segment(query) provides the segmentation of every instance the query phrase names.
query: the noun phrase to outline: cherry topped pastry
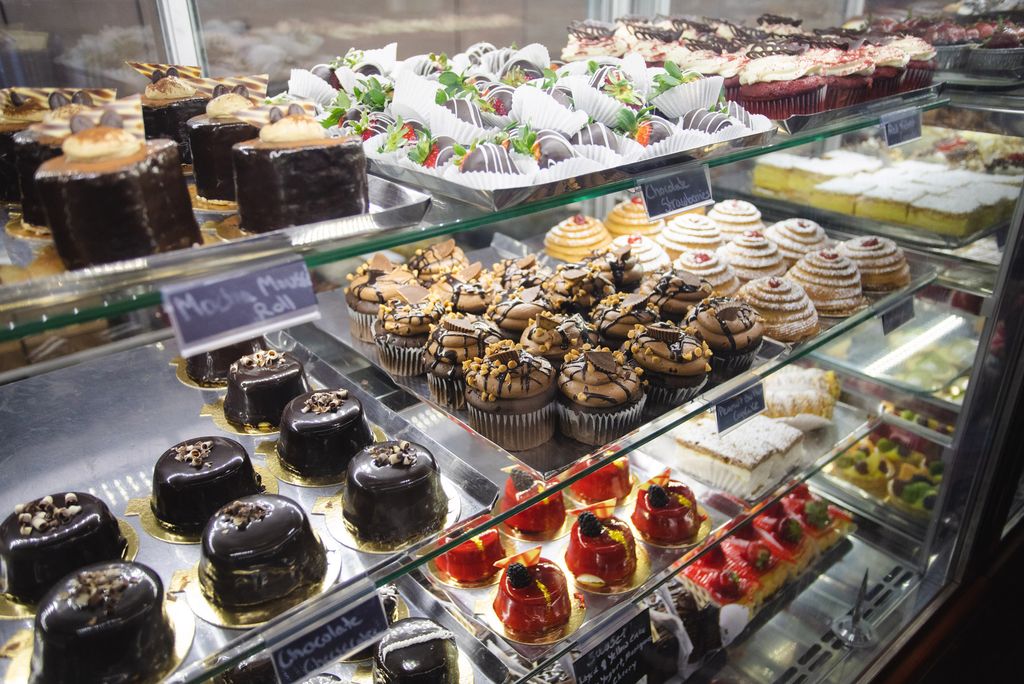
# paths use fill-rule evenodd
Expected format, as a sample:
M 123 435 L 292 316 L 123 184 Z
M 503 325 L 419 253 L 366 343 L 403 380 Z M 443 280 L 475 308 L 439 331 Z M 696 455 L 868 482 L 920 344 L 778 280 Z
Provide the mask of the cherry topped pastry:
M 580 513 L 572 529 L 565 557 L 566 565 L 579 584 L 600 586 L 619 585 L 629 581 L 637 570 L 636 544 L 629 526 L 623 521 L 611 516 L 614 506 L 614 501 L 602 503 L 603 510 L 596 511 L 586 510 Z
M 492 528 L 466 541 L 436 558 L 436 564 L 439 570 L 445 573 L 455 581 L 463 583 L 473 583 L 484 582 L 492 578 L 499 570 L 494 564 L 506 555 L 497 528 Z M 454 537 L 445 537 L 438 544 L 442 545 L 449 543 Z
M 719 605 L 738 603 L 749 607 L 755 605 L 756 595 L 759 585 L 755 575 L 747 568 L 730 560 L 720 545 L 711 549 L 684 570 L 685 577 L 710 599 Z
M 570 490 L 574 497 L 588 504 L 613 499 L 620 501 L 626 498 L 631 491 L 629 457 L 623 456 L 604 466 L 570 485 Z M 586 468 L 589 464 L 582 463 L 578 470 Z
M 562 493 L 560 490 L 549 495 L 539 502 L 506 519 L 506 525 L 517 532 L 541 536 L 554 536 L 562 526 L 565 520 L 565 507 Z M 507 510 L 538 494 L 544 486 L 544 481 L 536 479 L 525 470 L 514 467 L 505 485 L 502 510 Z
M 690 488 L 681 482 L 669 479 L 667 471 L 640 487 L 631 520 L 643 539 L 655 544 L 672 545 L 691 543 L 696 541 L 704 519 L 697 507 L 695 496 Z
M 732 564 L 748 570 L 758 580 L 758 585 L 756 602 L 760 604 L 780 589 L 789 577 L 790 565 L 784 558 L 781 549 L 763 537 L 760 531 L 752 525 L 745 525 L 721 543 L 727 557 Z
M 564 574 L 556 564 L 549 560 L 540 558 L 540 547 L 497 562 L 499 566 L 505 564 L 505 569 L 499 581 L 497 593 L 493 606 L 497 616 L 507 631 L 514 635 L 526 637 L 539 637 L 564 627 L 570 620 L 572 608 L 570 594 Z
M 772 542 L 776 544 L 788 554 L 794 566 L 794 572 L 798 573 L 805 569 L 814 556 L 814 548 L 811 541 L 807 537 L 804 526 L 797 517 L 791 515 L 779 501 L 774 503 L 754 519 L 753 524 L 758 529 Z
M 805 534 L 813 545 L 816 552 L 820 553 L 833 546 L 849 532 L 852 525 L 850 514 L 813 495 L 805 485 L 801 485 L 785 496 L 781 502 L 784 509 L 801 523 Z

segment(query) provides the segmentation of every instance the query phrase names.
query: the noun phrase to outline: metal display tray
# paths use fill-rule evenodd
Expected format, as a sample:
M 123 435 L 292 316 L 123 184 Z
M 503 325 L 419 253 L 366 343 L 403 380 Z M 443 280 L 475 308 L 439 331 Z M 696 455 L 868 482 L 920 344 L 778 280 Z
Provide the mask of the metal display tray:
M 955 71 L 940 70 L 935 73 L 935 80 L 944 82 L 948 88 L 960 90 L 989 91 L 1000 91 L 1013 90 L 1024 86 L 1024 72 L 999 75 L 984 72 L 974 73 L 959 70 Z
M 807 130 L 822 127 L 842 120 L 877 116 L 883 113 L 921 105 L 936 99 L 942 93 L 943 82 L 936 82 L 929 86 L 862 103 L 806 115 L 795 115 L 779 121 L 778 125 L 783 132 L 793 134 Z
M 730 141 L 720 142 L 647 160 L 632 162 L 571 178 L 541 184 L 492 190 L 479 190 L 445 180 L 436 176 L 391 163 L 373 159 L 368 160 L 369 167 L 373 173 L 379 174 L 430 192 L 443 195 L 489 211 L 497 211 L 517 205 L 538 201 L 625 180 L 670 166 L 707 158 L 734 149 L 761 146 L 770 141 L 777 132 L 774 128 L 767 131 L 753 133 Z
M 7 447 L 0 457 L 1 466 L 17 474 L 0 493 L 0 510 L 9 511 L 17 504 L 47 494 L 74 490 L 92 493 L 104 500 L 114 514 L 134 527 L 140 539 L 140 549 L 136 560 L 155 569 L 168 589 L 177 571 L 191 568 L 199 561 L 200 545 L 175 545 L 152 538 L 141 527 L 139 517 L 124 517 L 129 500 L 149 497 L 153 463 L 168 447 L 184 440 L 206 435 L 221 435 L 242 443 L 258 468 L 267 466 L 259 446 L 274 437 L 230 434 L 219 429 L 210 418 L 199 416 L 203 407 L 221 397 L 224 392 L 188 387 L 176 378 L 176 350 L 171 343 L 157 343 L 97 359 L 0 387 L 0 418 Z M 389 436 L 421 443 L 435 456 L 443 476 L 458 492 L 462 520 L 490 510 L 498 492 L 497 486 L 423 430 L 383 404 L 284 333 L 276 333 L 269 342 L 302 362 L 313 386 L 345 389 L 361 402 L 367 420 Z M 339 584 L 385 571 L 434 541 L 428 538 L 405 550 L 389 554 L 366 554 L 343 546 L 327 531 L 324 515 L 308 516 L 330 553 L 339 555 L 341 566 Z M 183 667 L 220 651 L 228 641 L 246 632 L 219 628 L 197 618 L 195 639 Z M 335 494 L 341 485 L 307 488 L 278 481 L 279 493 L 298 502 L 310 514 L 318 498 Z M 30 620 L 0 620 L 0 644 L 18 631 L 32 626 Z

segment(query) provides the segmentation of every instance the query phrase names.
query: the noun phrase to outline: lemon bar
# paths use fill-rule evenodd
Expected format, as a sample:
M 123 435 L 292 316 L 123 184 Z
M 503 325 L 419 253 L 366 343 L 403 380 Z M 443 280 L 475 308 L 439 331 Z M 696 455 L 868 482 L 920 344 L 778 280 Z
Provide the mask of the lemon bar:
M 963 236 L 985 227 L 980 222 L 979 212 L 982 207 L 981 202 L 966 192 L 949 191 L 941 194 L 928 194 L 911 201 L 906 221 L 915 226 L 946 235 Z
M 908 182 L 880 185 L 862 194 L 855 205 L 855 215 L 888 223 L 907 223 L 909 204 L 927 194 L 926 189 L 920 186 Z
M 800 161 L 805 158 L 793 154 L 785 153 L 773 153 L 758 159 L 753 170 L 752 184 L 755 190 L 762 190 L 769 191 L 768 194 L 785 194 L 789 186 L 789 174 L 795 162 Z
M 860 174 L 849 178 L 837 178 L 815 186 L 809 193 L 805 200 L 808 205 L 821 209 L 850 215 L 854 215 L 856 202 L 861 194 L 875 188 L 877 184 L 872 174 Z

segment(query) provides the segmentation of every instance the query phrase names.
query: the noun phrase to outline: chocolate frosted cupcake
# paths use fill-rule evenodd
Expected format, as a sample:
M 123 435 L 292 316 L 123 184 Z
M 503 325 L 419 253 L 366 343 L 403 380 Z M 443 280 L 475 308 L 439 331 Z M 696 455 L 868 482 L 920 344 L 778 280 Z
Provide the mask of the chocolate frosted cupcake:
M 658 321 L 658 308 L 651 303 L 648 295 L 637 293 L 630 294 L 618 293 L 602 299 L 592 312 L 591 319 L 601 337 L 602 342 L 614 348 L 618 348 L 627 340 L 629 332 L 637 325 L 648 325 Z
M 502 340 L 502 334 L 492 322 L 478 316 L 459 313 L 448 313 L 443 315 L 437 325 L 432 327 L 423 355 L 427 370 L 428 385 L 432 398 L 440 404 L 452 409 L 461 409 L 464 405 L 463 363 L 470 359 L 482 357 L 487 347 Z
M 556 370 L 561 367 L 565 354 L 574 349 L 585 349 L 598 346 L 599 337 L 593 327 L 579 314 L 565 315 L 543 312 L 529 323 L 520 340 L 524 350 L 535 355 L 545 357 Z
M 749 369 L 762 342 L 763 326 L 761 319 L 753 308 L 744 302 L 726 297 L 710 297 L 694 307 L 687 319 L 687 328 L 699 335 L 713 351 L 712 364 L 712 382 L 722 382 Z
M 641 371 L 630 366 L 621 352 L 613 352 L 604 347 L 590 350 L 575 350 L 567 355 L 558 379 L 559 397 L 559 422 L 562 433 L 575 440 L 591 446 L 601 446 L 636 428 L 641 422 L 645 397 L 643 384 L 640 378 Z
M 475 262 L 455 272 L 447 272 L 438 276 L 430 289 L 431 293 L 451 311 L 477 315 L 484 315 L 493 297 L 493 290 L 480 280 L 482 269 L 480 262 Z
M 762 316 L 765 333 L 770 337 L 781 342 L 795 343 L 813 337 L 819 331 L 818 316 L 813 304 L 801 286 L 787 278 L 769 277 L 750 281 L 739 290 L 736 297 L 750 304 Z
M 661 322 L 646 326 L 636 326 L 629 334 L 629 339 L 623 349 L 626 358 L 644 370 L 643 376 L 647 384 L 645 413 L 650 416 L 656 416 L 688 401 L 697 395 L 706 384 L 711 368 L 709 363 L 713 355 L 706 342 L 693 334 L 670 322 Z
M 247 89 L 240 85 L 230 91 L 222 83 L 213 90 L 215 97 L 206 104 L 204 114 L 189 119 L 185 125 L 191 152 L 197 197 L 208 201 L 223 202 L 233 202 L 236 196 L 235 181 L 231 149 L 234 144 L 258 137 L 259 131 L 256 127 L 235 117 L 237 112 L 253 108 L 255 104 L 249 99 Z
M 820 316 L 839 318 L 845 318 L 865 308 L 868 304 L 863 294 L 860 272 L 854 262 L 836 250 L 830 249 L 823 249 L 805 255 L 787 272 L 787 278 L 801 286 L 813 303 Z
M 652 274 L 642 284 L 640 292 L 649 296 L 649 301 L 658 308 L 660 320 L 682 323 L 691 308 L 714 292 L 711 283 L 697 275 L 685 270 L 674 268 L 662 274 Z
M 639 288 L 644 272 L 637 258 L 629 246 L 614 246 L 601 251 L 584 260 L 584 263 L 592 264 L 598 267 L 604 276 L 612 282 L 617 292 L 633 292 Z
M 416 285 L 410 285 L 399 288 L 399 297 L 380 306 L 378 316 L 373 326 L 374 340 L 378 348 L 381 365 L 388 372 L 397 376 L 414 376 L 423 374 L 426 370 L 423 355 L 423 349 L 428 339 L 431 325 L 435 324 L 444 312 L 443 308 L 434 298 L 429 297 L 426 289 Z
M 555 274 L 544 283 L 544 290 L 554 310 L 564 313 L 579 313 L 587 315 L 593 306 L 604 297 L 615 293 L 614 282 L 595 264 L 580 263 L 582 264 L 564 264 L 557 267 Z
M 360 266 L 355 273 L 346 275 L 349 282 L 344 291 L 349 314 L 352 323 L 351 332 L 356 339 L 366 342 L 374 342 L 373 325 L 377 318 L 381 305 L 396 298 L 401 287 L 418 284 L 415 276 L 403 266 L 399 266 L 391 262 L 385 255 L 378 253 L 373 256 L 371 260 Z
M 759 278 L 784 275 L 786 268 L 782 256 L 777 246 L 763 235 L 761 231 L 754 230 L 745 232 L 718 250 L 719 257 L 728 263 L 742 283 Z
M 805 254 L 825 247 L 828 241 L 826 233 L 820 225 L 813 221 L 801 218 L 790 218 L 771 225 L 765 231 L 766 237 L 777 245 L 788 269 Z
M 154 71 L 141 99 L 146 139 L 168 138 L 177 143 L 181 164 L 192 164 L 192 157 L 186 125 L 188 120 L 205 112 L 208 98 L 200 95 L 194 85 L 181 78 L 177 70 L 171 66 L 166 73 L 159 70 Z
M 456 245 L 454 239 L 450 239 L 434 244 L 424 249 L 418 249 L 406 265 L 414 273 L 423 285 L 428 287 L 444 274 L 460 270 L 468 266 L 469 262 L 461 248 Z
M 875 236 L 862 236 L 840 243 L 837 250 L 855 263 L 861 275 L 863 290 L 870 292 L 886 292 L 899 289 L 910 284 L 911 276 L 909 266 L 903 251 L 892 240 Z
M 521 288 L 528 288 L 542 285 L 552 274 L 551 269 L 541 264 L 534 253 L 515 259 L 504 259 L 494 264 L 491 269 L 490 276 L 496 286 L 505 292 L 511 292 Z
M 673 267 L 693 274 L 710 283 L 714 292 L 719 295 L 730 295 L 736 292 L 741 284 L 732 268 L 714 253 L 702 251 L 691 251 L 683 254 L 673 263 Z
M 557 413 L 553 403 L 556 390 L 554 370 L 548 361 L 525 351 L 517 344 L 508 339 L 489 346 L 483 356 L 465 362 L 465 397 L 471 426 L 481 434 L 509 451 L 521 451 L 539 446 L 551 440 L 557 424 Z
M 489 306 L 486 313 L 486 317 L 497 325 L 503 335 L 510 339 L 515 340 L 519 339 L 531 320 L 542 312 L 551 310 L 551 305 L 539 287 L 531 287 L 508 294 L 502 299 Z

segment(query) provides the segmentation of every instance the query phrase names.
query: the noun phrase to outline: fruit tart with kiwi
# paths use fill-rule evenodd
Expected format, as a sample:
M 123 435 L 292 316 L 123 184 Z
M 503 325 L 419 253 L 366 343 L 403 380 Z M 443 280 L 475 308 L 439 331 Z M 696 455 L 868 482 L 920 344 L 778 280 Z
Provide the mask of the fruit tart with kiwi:
M 496 565 L 503 568 L 493 606 L 496 616 L 510 635 L 519 638 L 538 638 L 562 629 L 569 623 L 572 613 L 572 600 L 564 573 L 554 562 L 540 557 L 541 546 L 499 561 Z
M 943 461 L 935 460 L 921 465 L 905 464 L 901 465 L 894 478 L 889 484 L 886 503 L 897 509 L 914 517 L 926 519 L 931 515 L 936 505 L 939 488 L 941 484 L 943 468 Z
M 883 401 L 882 406 L 884 411 L 901 419 L 931 430 L 947 435 L 952 435 L 954 431 L 953 425 L 925 415 L 908 408 L 899 407 L 889 401 Z
M 924 462 L 924 454 L 918 451 L 913 450 L 904 440 L 889 436 L 891 437 L 879 437 L 874 443 L 876 451 L 893 466 L 894 471 L 904 464 L 919 465 Z
M 830 466 L 831 473 L 841 478 L 879 498 L 884 498 L 888 483 L 893 475 L 894 468 L 869 439 L 865 438 L 839 456 Z
M 636 543 L 629 525 L 614 516 L 614 499 L 581 509 L 570 533 L 568 546 L 565 555 L 566 566 L 581 587 L 599 589 L 629 584 L 637 571 L 637 556 Z
M 689 544 L 698 542 L 705 517 L 699 510 L 693 491 L 681 481 L 671 479 L 667 470 L 640 486 L 631 520 L 643 539 L 655 545 L 672 546 Z

